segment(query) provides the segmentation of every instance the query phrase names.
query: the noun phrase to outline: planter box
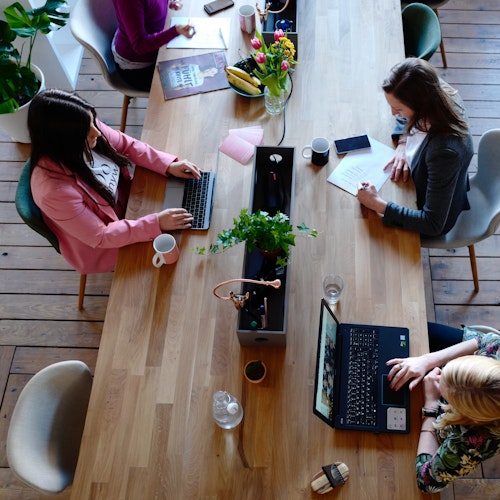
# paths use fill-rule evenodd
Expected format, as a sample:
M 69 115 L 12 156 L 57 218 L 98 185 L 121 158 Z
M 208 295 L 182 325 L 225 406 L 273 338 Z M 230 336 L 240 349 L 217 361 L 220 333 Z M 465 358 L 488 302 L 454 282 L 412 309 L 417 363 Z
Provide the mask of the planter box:
M 239 311 L 237 333 L 241 345 L 248 346 L 258 345 L 276 347 L 286 347 L 286 324 L 288 305 L 287 267 L 283 268 L 276 268 L 275 260 L 266 258 L 257 250 L 245 254 L 243 270 L 243 278 L 271 281 L 277 278 L 281 280 L 281 286 L 278 290 L 270 286 L 263 286 L 243 283 L 242 293 L 250 292 L 250 296 L 245 308 Z M 250 206 L 252 213 L 259 209 L 267 211 L 273 215 L 278 210 L 288 215 L 292 222 L 292 213 L 295 179 L 294 159 L 295 149 L 288 147 L 278 147 L 256 146 L 253 173 L 253 189 L 251 195 Z M 267 298 L 267 325 L 262 328 L 260 307 L 264 305 Z
M 298 34 L 297 17 L 296 0 L 291 0 L 288 6 L 284 11 L 279 14 L 268 14 L 268 18 L 262 25 L 261 29 L 263 37 L 267 45 L 268 45 L 274 42 L 274 33 L 276 26 L 276 22 L 282 20 L 292 21 L 292 27 L 288 32 L 287 36 L 294 44 L 298 53 Z M 285 0 L 271 0 L 271 5 L 270 10 L 276 11 L 281 10 L 285 3 Z M 262 5 L 261 10 L 265 10 Z

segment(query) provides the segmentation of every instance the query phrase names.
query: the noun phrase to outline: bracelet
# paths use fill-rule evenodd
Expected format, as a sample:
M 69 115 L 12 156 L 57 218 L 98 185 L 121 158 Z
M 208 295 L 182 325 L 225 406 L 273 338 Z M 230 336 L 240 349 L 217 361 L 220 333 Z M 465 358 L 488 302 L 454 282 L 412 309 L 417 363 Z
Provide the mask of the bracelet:
M 429 432 L 435 434 L 435 430 L 427 429 L 421 429 L 420 433 L 421 432 Z

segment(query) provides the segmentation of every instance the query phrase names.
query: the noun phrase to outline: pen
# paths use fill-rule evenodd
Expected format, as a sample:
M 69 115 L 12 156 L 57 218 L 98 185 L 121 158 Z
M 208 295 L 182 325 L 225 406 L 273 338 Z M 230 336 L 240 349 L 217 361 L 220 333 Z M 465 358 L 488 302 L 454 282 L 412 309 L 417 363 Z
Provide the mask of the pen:
M 259 309 L 260 309 L 260 313 L 261 327 L 262 329 L 266 328 L 267 324 L 266 320 L 265 307 L 264 305 L 261 305 Z
M 219 33 L 220 37 L 222 40 L 223 44 L 223 48 L 226 49 L 227 49 L 227 47 L 222 31 L 221 27 L 219 27 Z

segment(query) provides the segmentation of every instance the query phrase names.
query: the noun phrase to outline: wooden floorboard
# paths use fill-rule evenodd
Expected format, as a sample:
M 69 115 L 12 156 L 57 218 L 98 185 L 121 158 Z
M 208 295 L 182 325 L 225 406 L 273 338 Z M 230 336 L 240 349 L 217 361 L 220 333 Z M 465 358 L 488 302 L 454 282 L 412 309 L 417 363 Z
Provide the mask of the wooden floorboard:
M 0 129 L 0 412 L 0 500 L 17 500 L 51 498 L 36 494 L 17 480 L 8 467 L 5 456 L 5 441 L 10 415 L 20 392 L 33 373 L 55 361 L 72 358 L 82 359 L 94 370 L 113 273 L 88 276 L 84 311 L 78 312 L 77 305 L 79 275 L 40 237 L 23 224 L 14 207 L 15 190 L 20 171 L 29 154 L 29 146 L 13 143 Z M 469 115 L 476 149 L 482 133 L 491 128 L 500 128 L 500 0 L 450 0 L 439 12 L 449 68 L 443 69 L 441 55 L 438 51 L 431 60 L 443 78 L 460 90 Z M 480 293 L 474 293 L 467 249 L 423 250 L 422 257 L 426 287 L 426 302 L 428 319 L 455 325 L 466 324 L 488 324 L 500 327 L 500 233 L 476 245 L 480 284 Z M 77 92 L 96 106 L 100 117 L 109 125 L 118 129 L 123 96 L 109 88 L 102 77 L 94 60 L 85 53 L 77 85 Z M 441 494 L 442 500 L 498 500 L 500 496 L 500 456 L 486 462 L 467 478 L 459 479 Z M 129 108 L 127 133 L 135 137 L 140 137 L 148 99 L 134 99 Z M 471 162 L 470 172 L 475 172 L 477 161 L 476 155 Z M 56 498 L 68 499 L 70 490 Z

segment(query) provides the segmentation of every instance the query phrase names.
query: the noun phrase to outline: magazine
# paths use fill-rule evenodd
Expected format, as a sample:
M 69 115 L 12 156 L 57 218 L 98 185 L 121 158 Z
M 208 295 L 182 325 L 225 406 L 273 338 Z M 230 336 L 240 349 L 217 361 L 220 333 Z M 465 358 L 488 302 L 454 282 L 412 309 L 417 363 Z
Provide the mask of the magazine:
M 212 91 L 229 88 L 229 85 L 226 77 L 225 68 L 227 64 L 224 51 L 218 51 L 199 55 L 191 56 L 170 60 L 157 62 L 161 81 L 164 93 L 165 100 Z

